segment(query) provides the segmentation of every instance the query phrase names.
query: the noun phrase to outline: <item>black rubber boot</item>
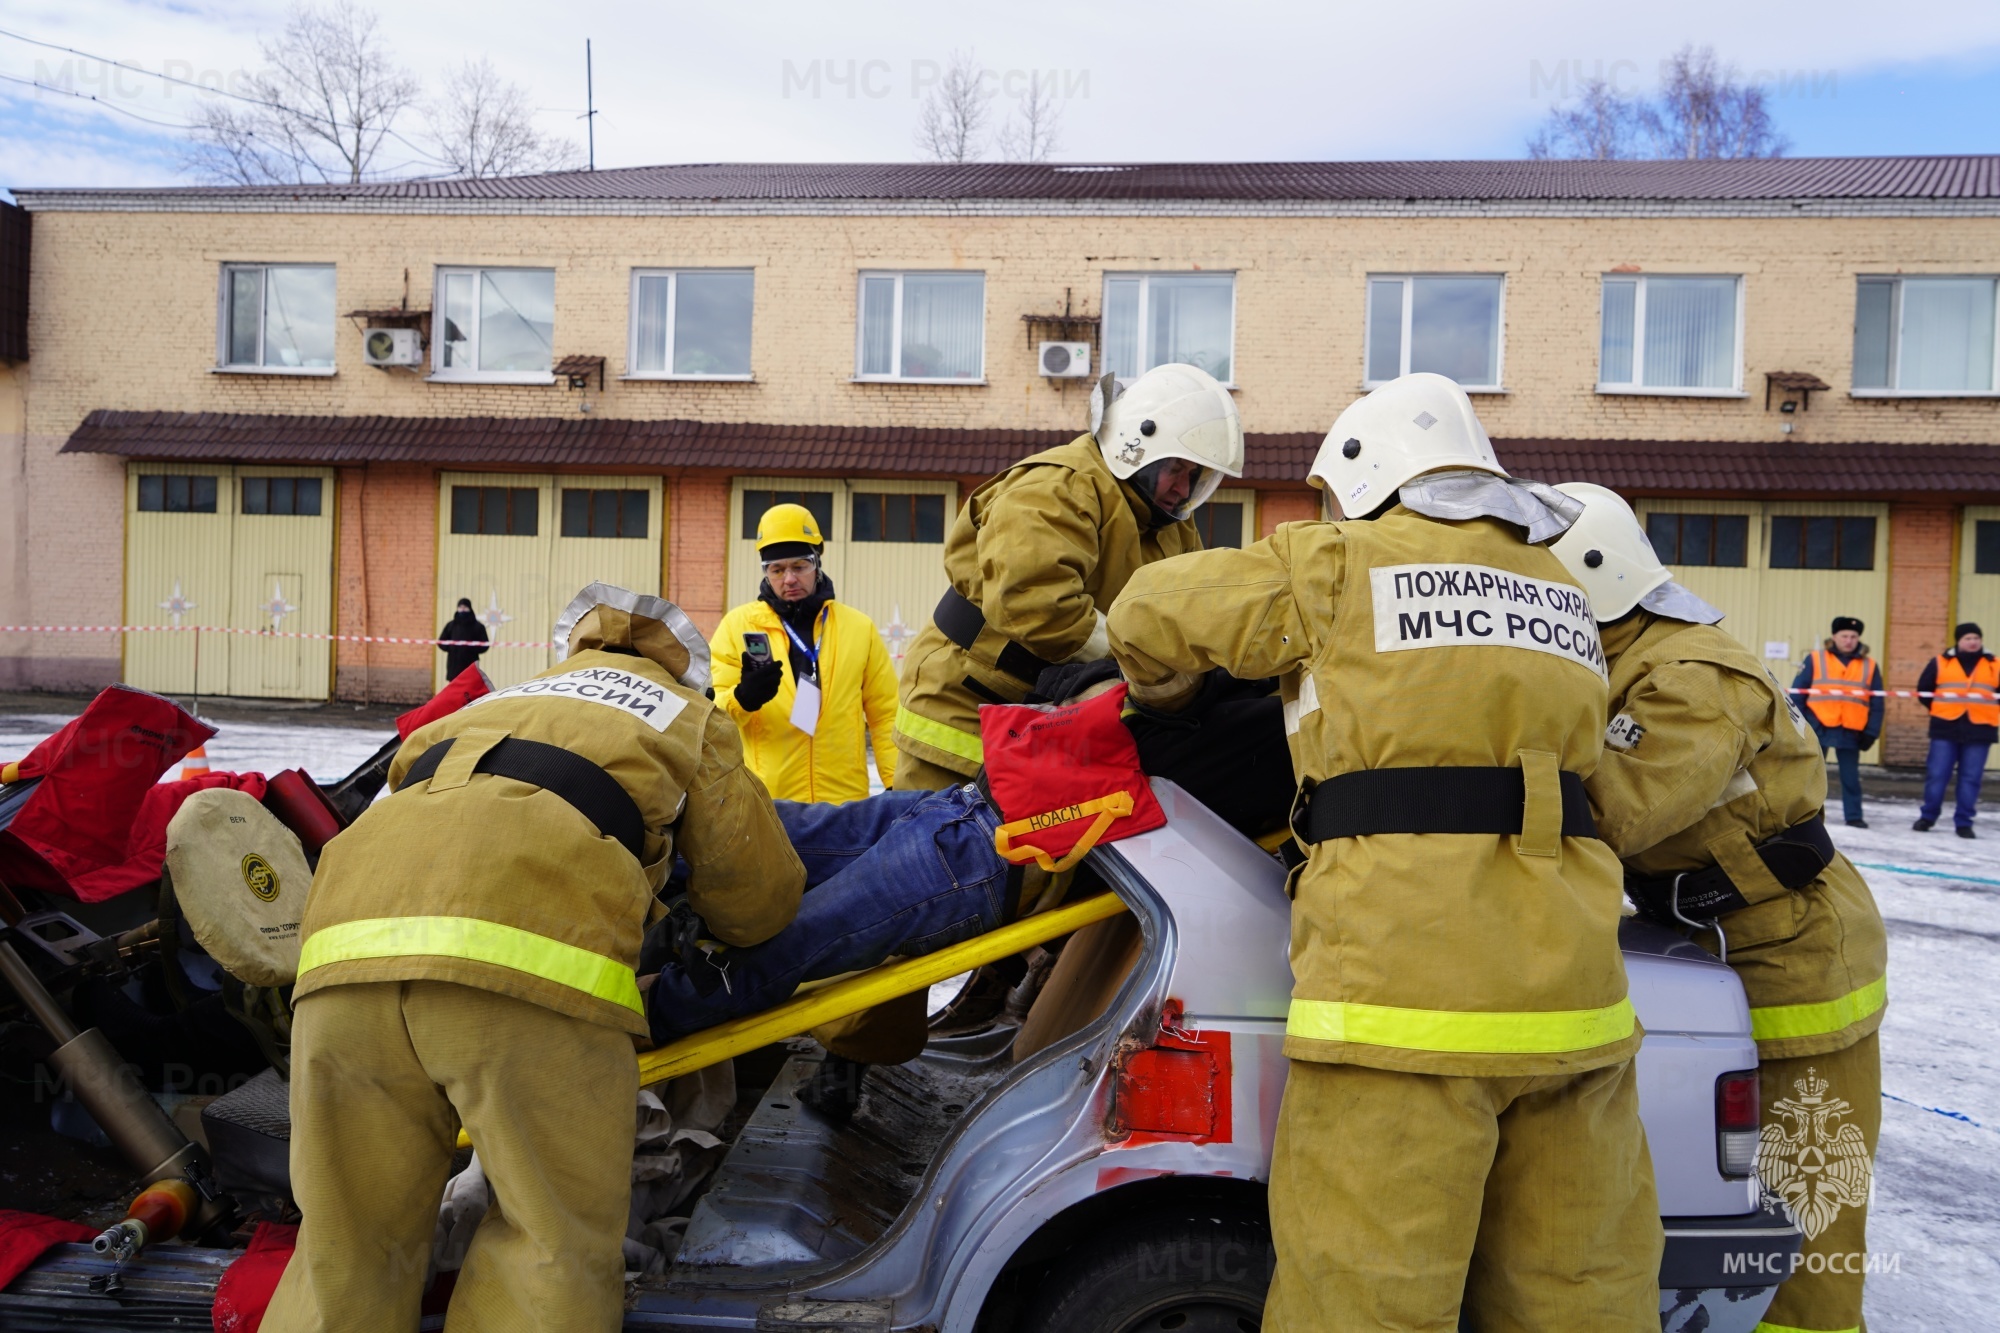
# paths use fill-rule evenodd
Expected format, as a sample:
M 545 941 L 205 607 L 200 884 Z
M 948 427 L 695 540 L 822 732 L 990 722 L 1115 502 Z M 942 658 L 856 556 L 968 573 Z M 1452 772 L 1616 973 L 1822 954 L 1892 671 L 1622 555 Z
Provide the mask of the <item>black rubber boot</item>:
M 859 1104 L 863 1080 L 869 1066 L 828 1052 L 810 1079 L 798 1087 L 796 1095 L 800 1101 L 826 1119 L 835 1123 L 844 1123 L 851 1119 Z

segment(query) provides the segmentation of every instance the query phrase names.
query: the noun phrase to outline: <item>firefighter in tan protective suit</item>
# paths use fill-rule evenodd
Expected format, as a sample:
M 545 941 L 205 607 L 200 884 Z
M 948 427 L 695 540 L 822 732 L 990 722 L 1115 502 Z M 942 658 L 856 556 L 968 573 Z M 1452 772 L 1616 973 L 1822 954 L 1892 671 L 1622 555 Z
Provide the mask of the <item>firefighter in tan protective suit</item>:
M 944 568 L 951 586 L 905 656 L 895 726 L 895 788 L 935 790 L 971 780 L 982 764 L 977 711 L 982 703 L 1021 702 L 1046 667 L 1106 657 L 1105 610 L 1137 569 L 1164 557 L 1201 548 L 1191 515 L 1227 477 L 1241 476 L 1244 455 L 1241 422 L 1228 391 L 1203 370 L 1183 363 L 1149 369 L 1121 391 L 1113 375 L 1102 376 L 1091 396 L 1091 433 L 1030 457 L 980 486 L 960 510 L 947 537 Z M 802 1098 L 836 1115 L 851 1109 L 865 1064 L 899 1063 L 917 1057 L 926 1040 L 925 997 L 919 992 L 814 1031 L 840 1058 L 823 1062 Z
M 1244 458 L 1241 423 L 1228 391 L 1198 367 L 1169 363 L 1146 372 L 1120 393 L 1113 375 L 1103 376 L 1092 395 L 1092 433 L 1022 461 L 978 488 L 959 512 L 947 537 L 944 563 L 951 587 L 905 657 L 896 727 L 899 789 L 937 789 L 970 779 L 982 764 L 977 710 L 982 703 L 1020 702 L 1048 666 L 1105 658 L 1105 611 L 1136 571 L 1156 560 L 1201 548 L 1191 515 L 1227 477 L 1240 477 Z
M 477 1229 L 451 1300 L 451 1327 L 610 1331 L 620 1327 L 637 1086 L 634 1040 L 649 1031 L 634 971 L 644 930 L 660 911 L 655 898 L 676 852 L 691 866 L 690 899 L 715 937 L 742 946 L 768 939 L 793 917 L 805 877 L 762 784 L 744 767 L 736 727 L 706 699 L 707 646 L 683 612 L 664 600 L 593 583 L 556 624 L 559 665 L 413 732 L 390 768 L 393 791 L 325 848 L 305 909 L 292 1052 L 292 1182 L 304 1216 L 298 1244 L 263 1325 L 267 1331 L 414 1329 L 440 1200 L 461 1124 L 473 1140 L 499 1203 Z
M 1782 1284 L 1759 1329 L 1766 1333 L 1857 1333 L 1861 1326 L 1867 1204 L 1880 1119 L 1879 1028 L 1885 1009 L 1886 930 L 1872 895 L 1853 865 L 1833 848 L 1823 819 L 1828 780 L 1815 735 L 1758 659 L 1716 624 L 1722 614 L 1670 579 L 1625 501 L 1603 487 L 1571 482 L 1558 488 L 1586 505 L 1585 513 L 1552 549 L 1590 594 L 1610 669 L 1610 720 L 1604 756 L 1586 785 L 1601 835 L 1625 862 L 1628 894 L 1646 917 L 1686 929 L 1735 968 L 1747 992 L 1759 1055 L 1762 1131 L 1757 1174 L 1806 1233 L 1802 1262 Z
M 1155 564 L 1133 576 L 1109 616 L 1110 645 L 1138 702 L 1170 710 L 1215 666 L 1241 678 L 1280 676 L 1301 796 L 1293 824 L 1308 857 L 1291 879 L 1293 996 L 1284 1047 L 1291 1060 L 1271 1166 L 1270 1205 L 1278 1263 L 1263 1326 L 1271 1330 L 1455 1330 L 1462 1302 L 1479 1328 L 1657 1333 L 1662 1235 L 1631 1060 L 1640 1042 L 1616 934 L 1621 911 L 1618 859 L 1594 831 L 1583 786 L 1601 751 L 1607 681 L 1587 599 L 1542 543 L 1563 530 L 1578 508 L 1549 488 L 1508 478 L 1462 390 L 1443 376 L 1416 373 L 1385 385 L 1340 415 L 1310 474 L 1357 521 L 1289 523 L 1247 550 L 1203 552 Z

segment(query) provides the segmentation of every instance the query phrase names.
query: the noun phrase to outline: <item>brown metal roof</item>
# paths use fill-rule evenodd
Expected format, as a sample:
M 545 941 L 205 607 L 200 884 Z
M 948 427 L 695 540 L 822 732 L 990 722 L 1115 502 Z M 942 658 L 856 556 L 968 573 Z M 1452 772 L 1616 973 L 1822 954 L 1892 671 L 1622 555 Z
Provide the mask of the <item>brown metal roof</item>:
M 1032 453 L 1073 439 L 1071 431 L 781 425 L 663 420 L 527 418 L 319 417 L 96 410 L 71 435 L 63 451 L 166 460 L 346 464 L 398 462 L 473 467 L 627 467 L 724 471 L 958 477 L 991 475 Z M 1921 498 L 1960 501 L 2000 498 L 2000 444 L 1933 445 L 1557 440 L 1496 440 L 1500 459 L 1516 474 L 1548 481 L 1589 480 L 1632 495 L 1726 494 L 1767 497 Z M 1248 434 L 1246 480 L 1267 483 L 1300 482 L 1322 441 L 1318 432 Z
M 1966 502 L 2000 496 L 2000 445 L 1693 441 L 1617 441 L 1570 439 L 1496 439 L 1493 444 L 1502 463 L 1515 475 L 1548 482 L 1589 481 L 1629 495 L 1658 496 L 1732 495 L 1761 498 L 1923 499 Z M 1303 477 L 1324 437 L 1316 433 L 1256 436 L 1263 446 L 1254 475 L 1286 479 Z
M 38 197 L 85 204 L 92 194 L 173 198 L 412 200 L 1014 200 L 1546 200 L 1989 199 L 2000 197 L 2000 155 L 1633 161 L 1486 160 L 1349 162 L 1021 164 L 853 163 L 729 163 L 666 165 L 469 180 L 415 180 L 326 185 L 180 187 L 154 190 L 26 190 Z

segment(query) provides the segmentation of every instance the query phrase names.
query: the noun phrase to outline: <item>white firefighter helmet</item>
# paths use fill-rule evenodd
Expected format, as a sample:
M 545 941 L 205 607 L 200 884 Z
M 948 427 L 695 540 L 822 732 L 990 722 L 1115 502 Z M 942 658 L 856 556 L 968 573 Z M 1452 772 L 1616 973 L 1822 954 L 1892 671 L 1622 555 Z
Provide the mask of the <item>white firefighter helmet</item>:
M 1175 520 L 1183 519 L 1212 496 L 1224 477 L 1240 478 L 1244 461 L 1244 439 L 1240 418 L 1228 390 L 1206 372 L 1189 364 L 1169 363 L 1150 369 L 1120 391 L 1113 375 L 1103 375 L 1092 393 L 1091 428 L 1111 473 L 1122 481 L 1147 473 L 1136 485 L 1147 498 L 1153 500 L 1152 471 L 1177 458 L 1199 466 L 1185 501 L 1171 509 L 1155 505 Z
M 1404 483 L 1423 473 L 1448 468 L 1469 468 L 1506 476 L 1463 388 L 1444 375 L 1425 372 L 1408 374 L 1384 384 L 1349 406 L 1336 420 L 1309 471 L 1307 480 L 1333 496 L 1346 516 L 1358 518 L 1383 506 Z
M 1585 588 L 1595 617 L 1605 624 L 1623 617 L 1655 590 L 1671 582 L 1671 574 L 1659 560 L 1629 504 L 1615 492 L 1593 483 L 1565 482 L 1555 488 L 1584 505 L 1582 516 L 1548 548 L 1559 558 L 1571 576 Z

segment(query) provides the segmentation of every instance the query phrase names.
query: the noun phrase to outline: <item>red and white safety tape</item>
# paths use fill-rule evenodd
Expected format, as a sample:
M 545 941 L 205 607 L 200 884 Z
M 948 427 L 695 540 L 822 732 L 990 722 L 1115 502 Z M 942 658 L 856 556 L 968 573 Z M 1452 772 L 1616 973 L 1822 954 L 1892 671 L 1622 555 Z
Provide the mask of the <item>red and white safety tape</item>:
M 1911 698 L 1929 700 L 1935 697 L 1949 703 L 1993 704 L 2000 701 L 2000 696 L 1990 693 L 1942 688 L 1933 694 L 1911 690 L 1856 690 L 1808 688 L 1789 688 L 1788 693 L 1803 697 L 1815 696 L 1831 700 L 1857 700 L 1863 697 L 1880 697 Z
M 553 645 L 548 641 L 509 641 L 455 640 L 393 636 L 331 634 L 203 625 L 86 626 L 74 625 L 0 625 L 0 633 L 87 633 L 198 632 L 342 642 L 441 646 L 478 646 L 492 648 L 546 648 Z M 1881 690 L 1825 689 L 1808 687 L 1788 689 L 1788 693 L 1803 697 L 1821 697 L 1829 699 L 1855 699 L 1863 696 L 1926 699 L 1934 697 L 1914 690 Z M 1993 703 L 1996 697 L 1982 692 L 1945 689 L 1936 692 L 1948 702 Z
M 552 646 L 549 641 L 511 641 L 455 640 L 393 636 L 334 634 L 205 625 L 143 625 L 111 626 L 57 625 L 0 625 L 0 633 L 120 633 L 163 632 L 230 634 L 340 642 L 400 644 L 404 645 L 471 646 L 494 648 L 546 648 Z

